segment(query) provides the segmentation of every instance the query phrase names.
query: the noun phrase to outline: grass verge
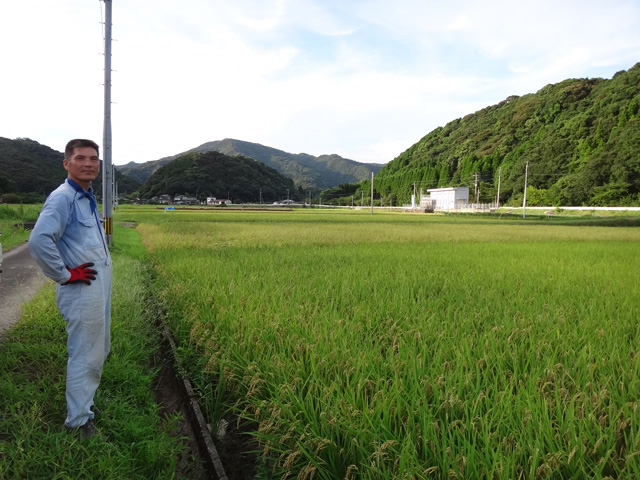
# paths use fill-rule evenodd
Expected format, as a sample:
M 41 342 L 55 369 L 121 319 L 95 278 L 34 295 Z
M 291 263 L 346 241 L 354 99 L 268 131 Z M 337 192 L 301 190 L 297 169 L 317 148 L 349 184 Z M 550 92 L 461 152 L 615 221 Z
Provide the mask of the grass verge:
M 0 403 L 4 406 L 0 412 L 0 479 L 42 478 L 53 479 L 81 478 L 104 479 L 145 479 L 202 478 L 202 468 L 198 459 L 191 457 L 186 439 L 178 433 L 182 420 L 179 414 L 161 415 L 161 408 L 154 397 L 154 384 L 159 367 L 156 353 L 160 342 L 148 304 L 146 287 L 150 273 L 144 250 L 135 231 L 116 227 L 117 242 L 113 249 L 114 277 L 112 328 L 112 351 L 105 365 L 102 382 L 95 399 L 103 414 L 95 423 L 106 438 L 81 441 L 62 427 L 66 412 L 65 392 L 66 346 L 65 324 L 55 305 L 55 285 L 48 283 L 25 308 L 18 324 L 6 334 L 0 346 Z

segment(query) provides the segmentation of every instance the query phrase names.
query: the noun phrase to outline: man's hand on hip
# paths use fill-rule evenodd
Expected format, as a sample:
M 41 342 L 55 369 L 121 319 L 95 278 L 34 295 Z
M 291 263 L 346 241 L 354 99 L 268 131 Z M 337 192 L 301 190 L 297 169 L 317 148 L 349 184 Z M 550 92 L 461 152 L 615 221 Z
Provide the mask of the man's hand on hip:
M 88 285 L 92 284 L 90 280 L 95 280 L 97 272 L 89 267 L 94 266 L 94 263 L 86 263 L 74 268 L 66 267 L 71 275 L 70 279 L 66 282 L 61 285 L 65 285 L 83 282 Z

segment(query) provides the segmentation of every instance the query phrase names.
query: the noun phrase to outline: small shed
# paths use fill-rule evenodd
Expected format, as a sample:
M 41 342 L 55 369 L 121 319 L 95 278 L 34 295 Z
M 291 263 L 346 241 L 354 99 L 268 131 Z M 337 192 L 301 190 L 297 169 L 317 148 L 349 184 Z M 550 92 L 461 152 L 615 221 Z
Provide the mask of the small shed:
M 467 207 L 469 203 L 469 187 L 449 187 L 447 188 L 428 189 L 427 191 L 430 195 L 432 204 L 432 208 L 443 210 L 453 210 Z

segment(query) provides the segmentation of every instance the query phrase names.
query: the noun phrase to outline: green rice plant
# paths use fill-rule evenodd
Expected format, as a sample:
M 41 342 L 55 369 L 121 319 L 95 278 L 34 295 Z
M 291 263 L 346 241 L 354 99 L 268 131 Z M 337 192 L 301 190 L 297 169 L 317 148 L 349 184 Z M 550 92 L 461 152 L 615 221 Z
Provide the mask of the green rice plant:
M 640 364 L 637 348 L 640 337 L 637 308 L 640 289 L 639 229 L 625 227 L 573 226 L 523 220 L 350 212 L 247 213 L 243 212 L 158 212 L 132 209 L 119 214 L 140 222 L 138 227 L 158 272 L 167 319 L 189 357 L 198 356 L 197 367 L 207 369 L 199 389 L 210 397 L 210 410 L 220 416 L 220 398 L 237 414 L 258 426 L 254 434 L 261 443 L 265 463 L 274 478 L 630 478 L 638 471 L 640 445 L 638 400 Z

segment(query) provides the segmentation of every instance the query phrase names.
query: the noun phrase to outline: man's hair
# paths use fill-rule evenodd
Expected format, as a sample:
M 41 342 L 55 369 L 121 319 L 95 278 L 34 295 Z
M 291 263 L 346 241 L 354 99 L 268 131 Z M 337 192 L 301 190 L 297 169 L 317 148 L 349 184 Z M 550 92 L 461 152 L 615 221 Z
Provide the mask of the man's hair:
M 99 147 L 94 141 L 86 139 L 73 139 L 67 143 L 65 148 L 64 159 L 70 159 L 73 155 L 75 148 L 80 147 L 78 148 L 87 147 L 94 148 L 99 156 Z

